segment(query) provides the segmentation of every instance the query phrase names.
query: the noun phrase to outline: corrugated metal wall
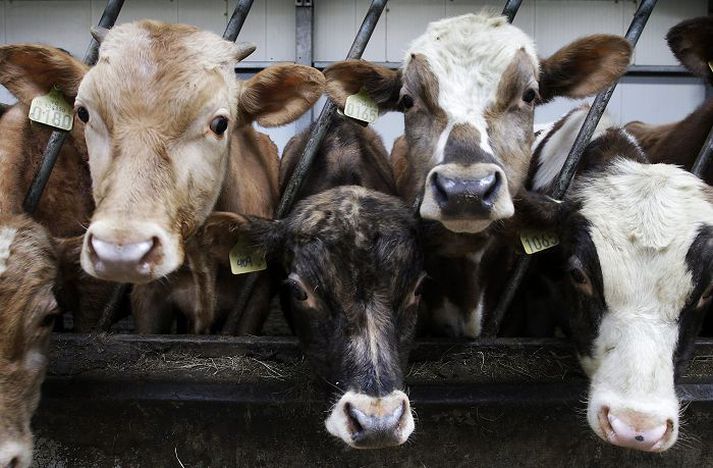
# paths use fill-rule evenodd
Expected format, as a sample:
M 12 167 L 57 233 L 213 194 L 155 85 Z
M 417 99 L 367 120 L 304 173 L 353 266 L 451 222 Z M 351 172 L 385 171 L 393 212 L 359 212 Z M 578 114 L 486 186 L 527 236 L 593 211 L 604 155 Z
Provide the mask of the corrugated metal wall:
M 525 0 L 514 23 L 534 37 L 541 55 L 549 55 L 567 42 L 583 35 L 603 32 L 623 35 L 637 5 L 635 0 Z M 97 22 L 105 2 L 101 0 L 0 0 L 0 42 L 42 42 L 62 47 L 81 57 L 88 43 L 87 29 Z M 637 119 L 649 122 L 664 122 L 682 118 L 705 99 L 705 88 L 699 79 L 687 77 L 647 77 L 624 77 L 609 105 L 609 111 L 615 120 L 621 122 Z M 365 59 L 380 62 L 400 62 L 405 47 L 431 20 L 491 8 L 500 10 L 505 2 L 474 0 L 391 0 L 364 55 Z M 246 62 L 261 66 L 268 62 L 291 61 L 295 60 L 295 0 L 256 0 L 239 39 L 256 43 L 258 49 Z M 370 0 L 314 0 L 314 62 L 322 63 L 343 59 Z M 235 0 L 127 0 L 118 22 L 144 18 L 190 23 L 222 34 Z M 675 59 L 667 48 L 663 38 L 668 28 L 683 19 L 708 14 L 708 0 L 660 0 L 637 47 L 634 65 L 676 65 Z M 375 124 L 389 145 L 404 127 L 400 114 L 386 114 Z M 553 120 L 573 104 L 567 101 L 557 101 L 537 110 L 537 121 Z M 281 149 L 295 131 L 294 125 L 268 131 Z M 12 102 L 12 97 L 0 87 L 0 102 Z

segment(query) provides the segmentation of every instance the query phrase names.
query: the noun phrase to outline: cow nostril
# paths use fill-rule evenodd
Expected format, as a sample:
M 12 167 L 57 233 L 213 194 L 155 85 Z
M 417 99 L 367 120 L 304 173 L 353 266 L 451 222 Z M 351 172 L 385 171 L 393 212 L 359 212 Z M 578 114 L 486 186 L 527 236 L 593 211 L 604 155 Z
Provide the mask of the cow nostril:
M 14 456 L 8 465 L 8 468 L 15 468 L 19 467 L 19 458 Z
M 483 196 L 482 198 L 484 202 L 492 202 L 496 195 L 501 183 L 501 176 L 499 172 L 496 172 L 482 179 L 482 183 L 484 188 Z
M 446 185 L 447 186 L 449 182 L 452 186 L 452 180 L 445 178 L 437 173 L 434 173 L 432 179 L 432 184 L 435 189 L 435 195 L 436 201 L 440 204 L 446 203 L 449 199 Z
M 364 429 L 362 425 L 360 424 L 356 410 L 351 403 L 347 402 L 344 406 L 344 410 L 352 433 L 355 434 L 362 432 Z

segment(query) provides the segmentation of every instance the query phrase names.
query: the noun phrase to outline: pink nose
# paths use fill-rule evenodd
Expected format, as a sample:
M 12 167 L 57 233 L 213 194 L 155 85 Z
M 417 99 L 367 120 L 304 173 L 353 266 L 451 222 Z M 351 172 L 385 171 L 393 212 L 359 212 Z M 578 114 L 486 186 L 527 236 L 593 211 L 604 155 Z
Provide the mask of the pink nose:
M 658 418 L 641 413 L 630 411 L 615 414 L 604 409 L 600 417 L 600 421 L 607 436 L 608 441 L 614 445 L 645 451 L 659 451 L 663 447 L 666 437 L 673 426 L 673 421 L 669 420 L 662 422 Z M 605 416 L 605 421 L 602 420 L 601 416 Z
M 157 237 L 134 243 L 117 243 L 104 240 L 96 236 L 89 234 L 90 255 L 96 272 L 101 275 L 119 281 L 124 277 L 130 278 L 136 275 L 149 275 L 151 263 L 149 258 L 152 252 L 158 248 L 159 242 Z

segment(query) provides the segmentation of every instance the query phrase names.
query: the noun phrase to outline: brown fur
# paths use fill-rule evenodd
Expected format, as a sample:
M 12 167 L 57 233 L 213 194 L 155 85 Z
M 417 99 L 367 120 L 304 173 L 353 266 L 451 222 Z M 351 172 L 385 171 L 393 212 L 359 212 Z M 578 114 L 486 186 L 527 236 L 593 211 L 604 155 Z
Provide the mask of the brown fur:
M 71 103 L 75 99 L 76 87 L 87 67 L 63 51 L 49 47 L 26 45 L 0 46 L 0 83 L 7 87 L 20 101 L 0 116 L 0 214 L 19 214 L 23 212 L 22 202 L 40 163 L 52 128 L 31 121 L 27 117 L 32 98 L 48 93 L 54 83 L 58 85 Z M 55 166 L 33 218 L 49 230 L 51 235 L 57 237 L 77 236 L 83 234 L 94 207 L 91 195 L 91 185 L 82 122 L 75 118 L 73 127 L 59 155 Z M 108 283 L 80 275 L 74 260 L 65 267 L 69 270 L 75 270 L 76 274 L 63 277 L 60 302 L 64 310 L 74 312 L 75 331 L 90 331 L 96 323 L 100 309 L 97 305 L 105 303 L 114 287 Z M 44 67 L 52 67 L 49 74 Z
M 24 467 L 29 466 L 31 460 L 32 440 L 30 421 L 39 401 L 41 384 L 44 378 L 47 359 L 46 354 L 52 328 L 53 318 L 58 313 L 52 290 L 56 279 L 58 259 L 51 238 L 43 227 L 23 215 L 0 215 L 0 234 L 7 229 L 17 230 L 10 245 L 10 254 L 0 262 L 3 266 L 0 272 L 0 447 L 9 443 L 18 443 L 22 448 L 21 452 L 5 455 L 11 458 L 0 459 L 0 465 Z M 15 456 L 15 465 L 10 461 Z

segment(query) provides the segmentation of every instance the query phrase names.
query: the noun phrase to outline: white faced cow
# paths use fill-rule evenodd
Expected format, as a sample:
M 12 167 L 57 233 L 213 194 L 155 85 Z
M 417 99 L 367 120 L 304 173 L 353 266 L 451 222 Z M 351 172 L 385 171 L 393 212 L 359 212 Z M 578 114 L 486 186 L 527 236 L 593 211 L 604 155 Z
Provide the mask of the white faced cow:
M 396 71 L 361 61 L 340 62 L 325 70 L 328 94 L 342 108 L 346 98 L 363 88 L 377 103 L 382 111 L 396 110 L 405 113 L 405 137 L 395 145 L 392 157 L 401 194 L 410 202 L 420 200 L 419 211 L 422 218 L 431 223 L 432 245 L 428 245 L 427 271 L 433 280 L 426 285 L 424 299 L 441 333 L 474 337 L 480 334 L 483 313 L 482 294 L 478 281 L 480 261 L 498 228 L 496 222 L 510 217 L 514 214 L 513 197 L 522 187 L 527 175 L 531 157 L 534 107 L 557 96 L 584 97 L 595 93 L 609 85 L 625 71 L 631 55 L 631 47 L 624 38 L 604 35 L 591 36 L 574 42 L 543 61 L 538 59 L 533 40 L 501 16 L 469 14 L 432 23 L 409 47 L 401 69 Z
M 632 136 L 620 129 L 608 129 L 588 145 L 573 185 L 562 205 L 530 195 L 518 207 L 523 218 L 529 217 L 532 225 L 558 230 L 562 244 L 543 254 L 532 274 L 544 276 L 555 296 L 550 306 L 567 312 L 559 319 L 576 344 L 582 365 L 591 380 L 587 413 L 589 425 L 599 437 L 615 445 L 649 451 L 665 451 L 677 441 L 679 427 L 679 406 L 673 379 L 687 362 L 713 291 L 713 190 L 698 178 L 678 167 L 664 164 L 650 164 Z M 547 166 L 548 161 L 558 161 L 561 166 L 578 130 L 564 123 L 548 130 L 552 135 L 570 127 L 572 133 L 556 138 L 544 138 L 539 149 L 540 160 Z M 563 118 L 582 121 L 588 109 L 580 108 Z

